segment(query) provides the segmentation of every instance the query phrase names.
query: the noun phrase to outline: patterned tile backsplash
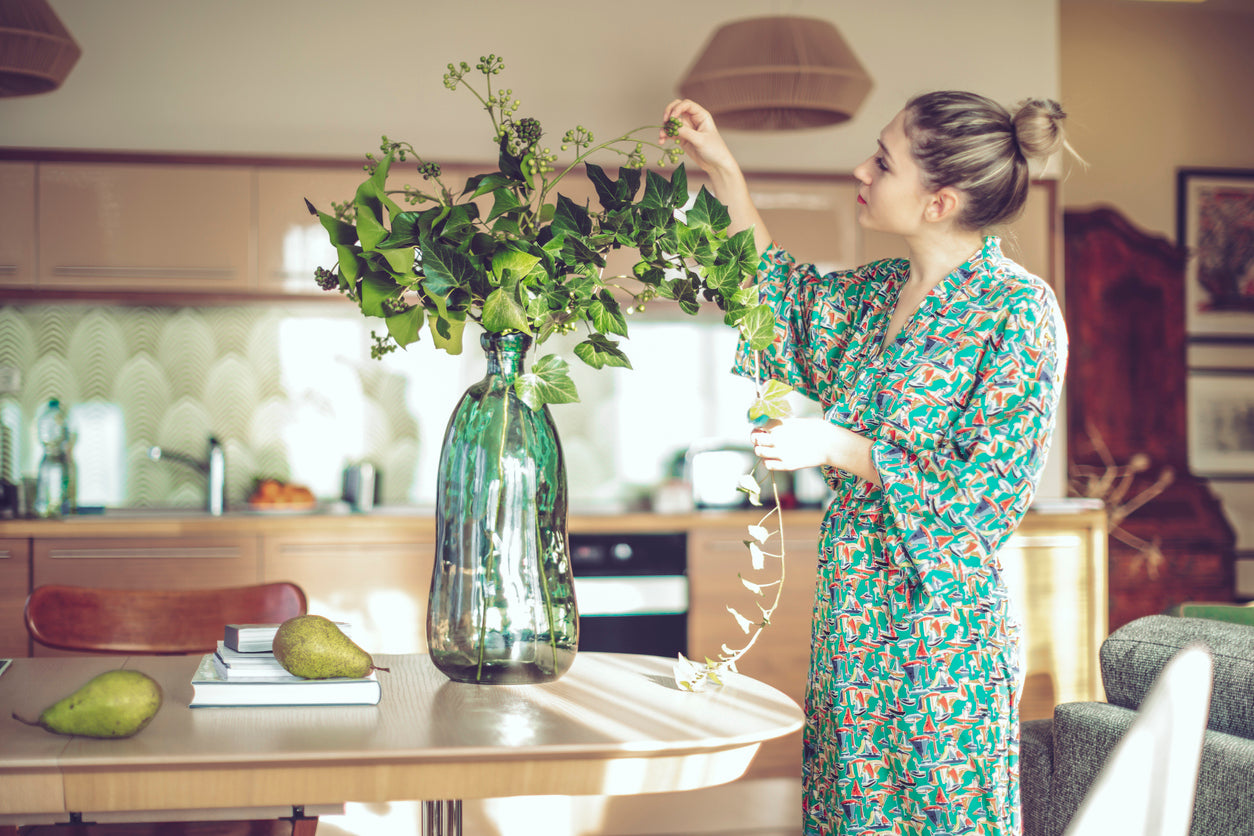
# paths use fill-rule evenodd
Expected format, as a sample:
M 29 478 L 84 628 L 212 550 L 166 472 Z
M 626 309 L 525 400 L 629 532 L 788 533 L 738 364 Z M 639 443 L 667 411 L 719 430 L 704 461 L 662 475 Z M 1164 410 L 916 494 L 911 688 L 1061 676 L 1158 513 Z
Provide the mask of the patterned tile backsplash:
M 361 459 L 377 465 L 384 504 L 432 504 L 439 451 L 446 421 L 462 392 L 484 374 L 477 334 L 467 333 L 463 355 L 450 356 L 433 349 L 428 339 L 376 362 L 369 357 L 370 323 L 348 307 L 295 302 L 287 306 L 152 307 L 69 304 L 7 305 L 0 308 L 0 399 L 0 466 L 7 477 L 33 476 L 39 460 L 34 418 L 50 397 L 69 405 L 82 505 L 200 507 L 205 503 L 204 479 L 189 467 L 149 458 L 151 446 L 203 458 L 209 435 L 218 437 L 227 452 L 228 504 L 243 503 L 256 477 L 273 476 L 306 484 L 322 499 L 339 498 L 343 467 Z M 663 479 L 673 456 L 694 441 L 711 438 L 744 439 L 751 385 L 729 373 L 735 334 L 718 320 L 635 320 L 626 349 L 635 370 L 591 370 L 572 356 L 573 340 L 553 339 L 539 353 L 557 352 L 569 360 L 582 402 L 552 407 L 566 455 L 573 505 L 595 506 L 627 500 Z

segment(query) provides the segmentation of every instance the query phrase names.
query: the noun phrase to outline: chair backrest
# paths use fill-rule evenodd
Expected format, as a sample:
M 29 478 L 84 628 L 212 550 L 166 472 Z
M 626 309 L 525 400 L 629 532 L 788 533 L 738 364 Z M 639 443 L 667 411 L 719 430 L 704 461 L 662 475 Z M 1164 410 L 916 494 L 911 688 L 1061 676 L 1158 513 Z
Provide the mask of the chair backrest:
M 47 585 L 37 587 L 26 600 L 25 621 L 30 636 L 41 645 L 64 650 L 127 654 L 183 654 L 212 652 L 223 637 L 225 625 L 233 623 L 278 623 L 306 612 L 307 599 L 301 587 L 285 581 L 251 586 L 209 589 L 118 589 Z

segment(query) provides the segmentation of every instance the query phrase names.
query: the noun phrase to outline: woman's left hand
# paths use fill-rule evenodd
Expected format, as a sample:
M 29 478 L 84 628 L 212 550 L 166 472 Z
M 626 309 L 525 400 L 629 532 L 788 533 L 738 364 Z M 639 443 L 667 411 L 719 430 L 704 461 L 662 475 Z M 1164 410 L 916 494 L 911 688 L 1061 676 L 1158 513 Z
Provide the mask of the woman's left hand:
M 761 460 L 766 469 L 791 471 L 814 466 L 829 465 L 852 473 L 879 485 L 880 481 L 871 457 L 871 440 L 821 418 L 791 418 L 773 420 L 751 432 L 750 439 L 755 453 Z

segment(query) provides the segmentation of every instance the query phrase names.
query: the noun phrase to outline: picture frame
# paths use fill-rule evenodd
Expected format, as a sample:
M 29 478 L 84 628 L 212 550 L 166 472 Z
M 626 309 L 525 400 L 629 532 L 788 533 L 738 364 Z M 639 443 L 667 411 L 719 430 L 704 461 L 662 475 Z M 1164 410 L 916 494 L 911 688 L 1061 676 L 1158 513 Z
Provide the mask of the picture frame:
M 1199 168 L 1182 168 L 1177 171 L 1177 242 L 1185 251 L 1185 324 L 1187 337 L 1219 337 L 1254 340 L 1254 170 Z
M 1195 369 L 1190 371 L 1187 381 L 1188 435 L 1188 457 L 1190 470 L 1200 478 L 1254 478 L 1254 369 Z

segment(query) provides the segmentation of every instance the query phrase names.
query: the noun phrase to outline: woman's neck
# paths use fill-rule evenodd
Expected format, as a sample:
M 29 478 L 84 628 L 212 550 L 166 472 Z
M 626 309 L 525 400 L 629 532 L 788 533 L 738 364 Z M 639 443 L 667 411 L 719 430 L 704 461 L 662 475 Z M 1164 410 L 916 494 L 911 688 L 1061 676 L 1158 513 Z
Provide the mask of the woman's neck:
M 941 283 L 945 278 L 982 249 L 984 237 L 980 232 L 951 233 L 908 239 L 911 269 L 910 282 L 930 289 Z

